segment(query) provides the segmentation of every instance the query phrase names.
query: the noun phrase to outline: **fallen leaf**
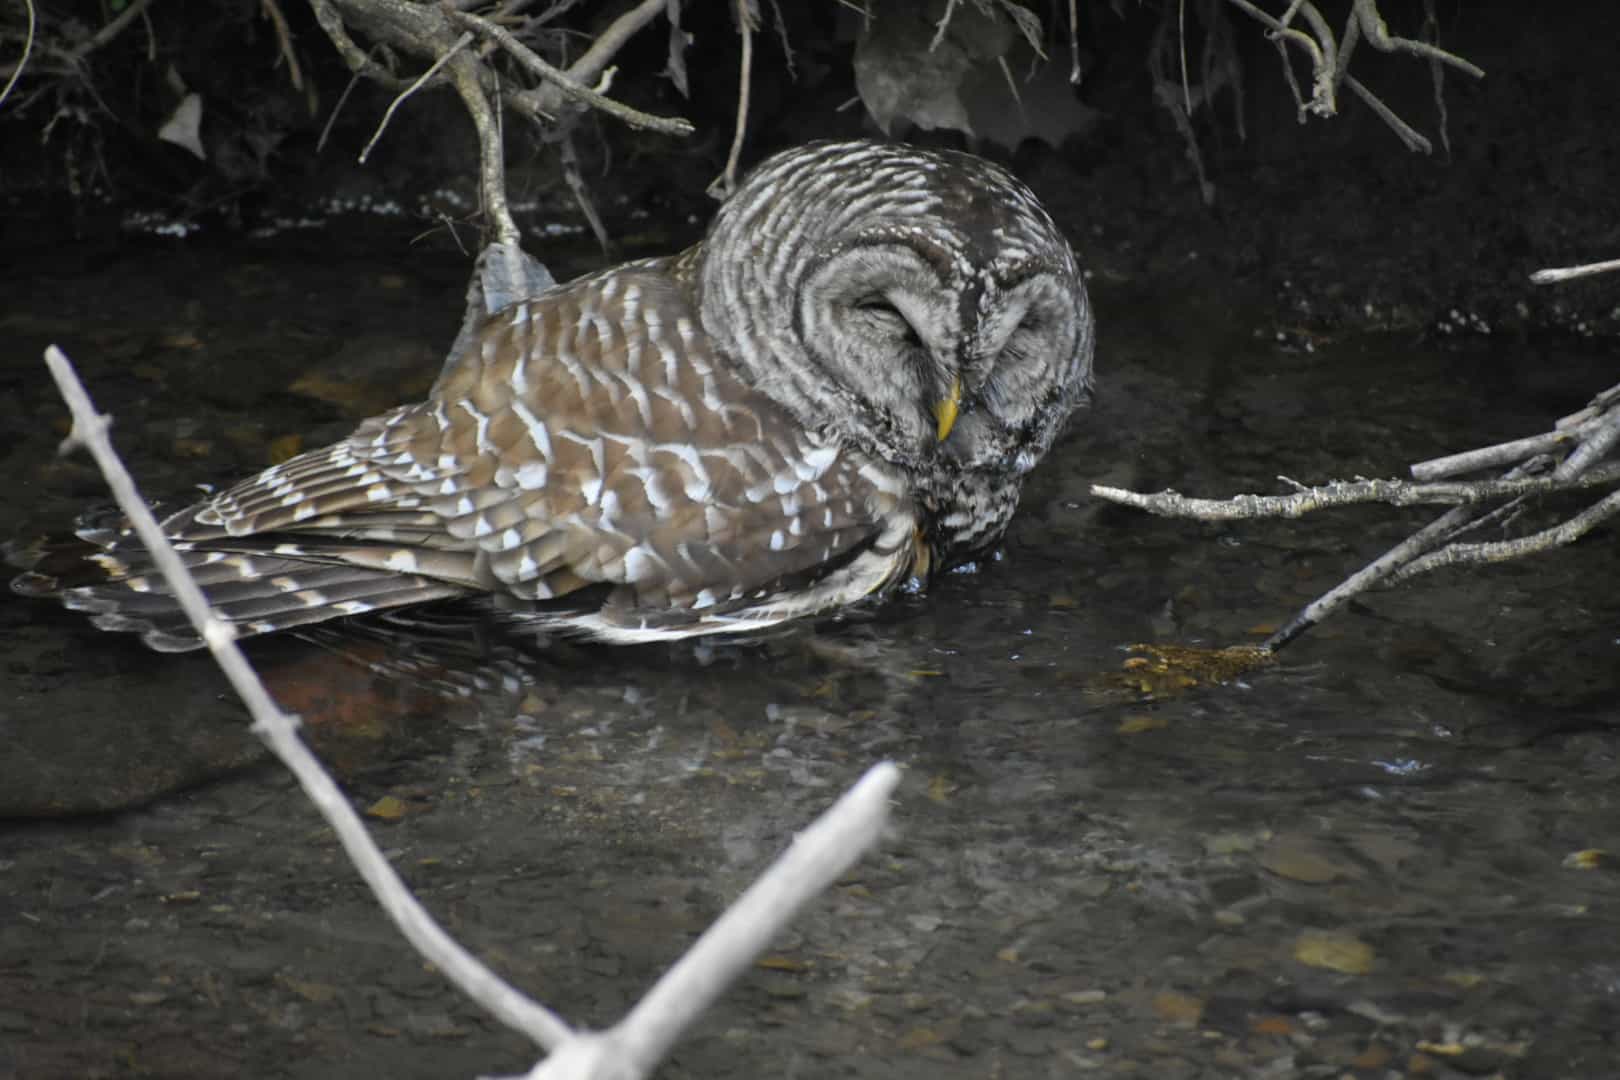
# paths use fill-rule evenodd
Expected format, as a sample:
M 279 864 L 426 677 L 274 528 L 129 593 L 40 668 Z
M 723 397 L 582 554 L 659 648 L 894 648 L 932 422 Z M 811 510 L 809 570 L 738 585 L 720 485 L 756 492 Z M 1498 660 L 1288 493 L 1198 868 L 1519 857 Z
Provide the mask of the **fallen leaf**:
M 1565 869 L 1589 870 L 1596 869 L 1604 865 L 1610 853 L 1603 849 L 1591 848 L 1573 852 L 1565 857 L 1562 864 Z
M 1368 973 L 1372 968 L 1375 957 L 1373 948 L 1351 935 L 1333 932 L 1307 931 L 1296 939 L 1293 954 L 1297 961 L 1308 966 L 1347 974 L 1360 975 Z
M 368 817 L 385 821 L 397 821 L 405 816 L 407 809 L 406 804 L 396 796 L 390 795 L 385 795 L 366 808 L 365 813 Z

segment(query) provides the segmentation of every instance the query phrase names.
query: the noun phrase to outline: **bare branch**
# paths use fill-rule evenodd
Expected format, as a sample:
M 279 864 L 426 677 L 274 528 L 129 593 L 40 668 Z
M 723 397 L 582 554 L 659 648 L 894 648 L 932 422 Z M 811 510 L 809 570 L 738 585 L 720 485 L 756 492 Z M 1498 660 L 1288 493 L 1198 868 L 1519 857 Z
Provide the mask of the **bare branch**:
M 595 38 L 584 54 L 568 68 L 566 74 L 578 83 L 585 84 L 593 83 L 612 58 L 633 35 L 664 12 L 668 5 L 668 0 L 643 0 L 640 4 L 621 15 Z M 540 92 L 541 100 L 537 103 L 543 111 L 552 112 L 560 100 L 561 90 L 549 86 Z
M 1480 67 L 1454 54 L 1422 41 L 1397 37 L 1390 34 L 1385 23 L 1377 9 L 1376 0 L 1355 0 L 1353 10 L 1362 32 L 1373 47 L 1386 52 L 1404 52 L 1454 67 L 1476 78 L 1482 78 L 1485 73 Z
M 681 136 L 691 134 L 694 129 L 689 121 L 676 117 L 660 117 L 641 112 L 596 92 L 541 58 L 508 31 L 487 19 L 448 7 L 444 13 L 453 22 L 496 43 L 533 74 L 555 86 L 567 96 L 609 114 L 631 126 Z
M 413 85 L 413 80 L 402 79 L 373 59 L 369 52 L 360 48 L 349 35 L 343 19 L 334 6 L 332 0 L 309 0 L 318 22 L 352 72 L 369 78 L 390 89 L 404 90 Z
M 279 710 L 236 644 L 230 626 L 216 616 L 139 493 L 107 437 L 109 418 L 97 413 L 66 355 L 53 345 L 46 352 L 46 362 L 73 417 L 73 430 L 62 447 L 86 446 L 93 455 L 112 492 L 190 620 L 253 717 L 252 729 L 294 774 L 308 797 L 334 830 L 349 857 L 382 906 L 411 944 L 467 995 L 507 1025 L 545 1047 L 561 1045 L 573 1032 L 554 1013 L 515 990 L 447 935 L 405 887 L 369 835 L 351 805 L 297 735 L 297 719 Z
M 1283 495 L 1242 494 L 1221 500 L 1187 497 L 1173 491 L 1145 494 L 1097 484 L 1089 490 L 1093 496 L 1160 516 L 1185 517 L 1206 521 L 1228 521 L 1267 518 L 1296 519 L 1313 512 L 1329 508 L 1372 503 L 1400 506 L 1447 504 L 1463 505 L 1525 495 L 1541 495 L 1599 487 L 1620 481 L 1620 463 L 1564 479 L 1553 476 L 1452 483 L 1417 483 L 1396 479 L 1337 481 Z
M 449 50 L 439 56 L 429 68 L 407 86 L 391 101 L 372 136 L 358 156 L 358 162 L 364 164 L 397 110 L 406 99 L 435 78 L 442 67 L 462 48 L 472 40 L 471 34 L 464 33 L 452 46 Z
M 279 50 L 288 65 L 289 79 L 295 89 L 302 91 L 305 87 L 302 72 L 292 44 L 289 26 L 277 0 L 262 0 L 262 9 L 271 22 L 276 32 Z
M 510 212 L 506 196 L 504 153 L 501 130 L 479 78 L 481 67 L 473 57 L 464 53 L 455 57 L 451 66 L 451 78 L 474 123 L 480 146 L 480 184 L 485 210 L 492 224 L 496 242 L 502 251 L 514 258 L 521 257 L 521 234 Z
M 744 971 L 806 902 L 826 889 L 877 841 L 886 823 L 889 799 L 902 774 L 894 764 L 885 762 L 872 767 L 831 809 L 795 836 L 790 847 L 699 939 L 608 1035 L 644 1075 L 667 1051 L 678 1036 Z
M 1542 434 L 1420 462 L 1411 466 L 1410 472 L 1415 479 L 1427 482 L 1520 461 L 1527 457 L 1556 450 L 1585 438 L 1596 426 L 1589 420 L 1587 423 L 1564 427 Z
M 1192 499 L 1171 491 L 1149 495 L 1098 485 L 1090 489 L 1095 496 L 1162 515 L 1221 521 L 1266 517 L 1294 518 L 1327 507 L 1373 502 L 1403 505 L 1442 503 L 1459 504 L 1308 605 L 1266 641 L 1262 647 L 1274 652 L 1363 592 L 1445 566 L 1508 560 L 1566 545 L 1620 512 L 1620 491 L 1613 492 L 1572 518 L 1528 536 L 1489 542 L 1460 543 L 1460 536 L 1513 520 L 1532 497 L 1620 484 L 1620 461 L 1598 464 L 1620 447 L 1620 387 L 1620 383 L 1595 396 L 1587 407 L 1558 421 L 1552 432 L 1418 463 L 1410 469 L 1419 482 L 1374 479 L 1332 483 L 1279 496 L 1240 495 L 1227 500 Z M 1423 482 L 1515 462 L 1519 463 L 1498 480 Z
M 735 0 L 738 31 L 741 36 L 741 58 L 735 128 L 724 172 L 708 188 L 709 195 L 722 199 L 728 198 L 735 191 L 740 157 L 745 138 L 750 99 L 752 56 L 752 36 L 755 29 L 749 7 L 749 0 Z M 950 19 L 949 4 L 940 29 Z
M 142 16 L 154 0 L 135 0 L 87 41 L 73 50 L 72 57 L 76 60 L 82 59 L 111 41 L 116 37 L 132 22 Z
M 36 29 L 36 11 L 33 0 L 24 0 L 27 19 L 27 30 L 22 53 L 3 89 L 0 89 L 0 104 L 3 104 L 12 91 L 28 62 L 32 51 Z
M 1455 565 L 1509 561 L 1529 555 L 1544 552 L 1573 542 L 1609 518 L 1620 516 L 1620 491 L 1612 493 L 1584 511 L 1554 526 L 1536 533 L 1505 541 L 1464 544 L 1454 543 L 1412 561 L 1397 571 L 1388 579 L 1391 583 L 1403 581 L 1429 571 Z

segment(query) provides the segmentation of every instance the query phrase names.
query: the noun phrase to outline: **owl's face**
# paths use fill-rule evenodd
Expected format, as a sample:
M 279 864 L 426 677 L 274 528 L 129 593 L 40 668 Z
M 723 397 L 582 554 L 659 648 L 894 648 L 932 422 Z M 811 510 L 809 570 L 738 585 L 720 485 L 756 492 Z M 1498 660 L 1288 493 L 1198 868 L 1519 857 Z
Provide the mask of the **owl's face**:
M 1059 390 L 1073 365 L 1081 322 L 1076 316 L 1075 295 L 1061 268 L 1022 258 L 969 260 L 911 226 L 884 225 L 837 244 L 813 264 L 800 286 L 795 317 L 807 359 L 849 392 L 855 416 L 889 459 L 910 464 L 938 459 L 962 468 L 1027 472 L 1048 442 L 1042 429 L 1050 391 Z
M 967 155 L 929 152 L 901 145 L 860 142 L 809 145 L 763 162 L 720 211 L 704 242 L 699 281 L 704 328 L 771 395 L 809 427 L 889 461 L 913 475 L 925 501 L 950 503 L 953 485 L 1011 487 L 1044 455 L 1089 384 L 1093 326 L 1082 281 L 1069 245 L 1027 188 L 993 164 Z

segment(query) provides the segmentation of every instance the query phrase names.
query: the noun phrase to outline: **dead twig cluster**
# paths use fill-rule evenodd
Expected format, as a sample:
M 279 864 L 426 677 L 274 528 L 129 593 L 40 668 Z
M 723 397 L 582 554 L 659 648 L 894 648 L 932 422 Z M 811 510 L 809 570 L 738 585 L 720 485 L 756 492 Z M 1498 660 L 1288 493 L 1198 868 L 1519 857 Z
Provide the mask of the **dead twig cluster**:
M 1410 470 L 1416 482 L 1395 479 L 1339 481 L 1311 488 L 1283 478 L 1297 490 L 1280 496 L 1241 495 L 1225 500 L 1190 499 L 1172 491 L 1144 494 L 1098 485 L 1090 490 L 1097 497 L 1162 515 L 1215 521 L 1298 516 L 1324 508 L 1371 502 L 1393 505 L 1455 504 L 1450 510 L 1305 607 L 1265 641 L 1262 648 L 1273 653 L 1359 595 L 1446 566 L 1508 561 L 1567 545 L 1609 519 L 1620 516 L 1620 461 L 1614 460 L 1620 440 L 1620 388 L 1620 383 L 1597 395 L 1586 408 L 1562 418 L 1546 433 L 1414 464 Z M 1492 527 L 1504 530 L 1526 513 L 1531 501 L 1554 494 L 1595 490 L 1606 492 L 1598 500 L 1556 524 L 1522 535 L 1494 540 L 1464 539 Z M 1500 478 L 1462 479 L 1473 473 L 1510 466 Z
M 296 777 L 308 797 L 329 824 L 382 907 L 422 957 L 492 1015 L 550 1053 L 527 1076 L 533 1080 L 637 1080 L 648 1075 L 684 1031 L 745 970 L 806 902 L 827 888 L 875 843 L 885 826 L 890 796 L 899 781 L 899 769 L 889 762 L 874 766 L 829 810 L 795 837 L 787 851 L 714 923 L 618 1025 L 600 1033 L 572 1029 L 560 1016 L 512 987 L 449 936 L 411 894 L 373 840 L 346 797 L 298 737 L 297 719 L 278 708 L 234 641 L 232 629 L 213 614 L 110 444 L 108 417 L 97 413 L 67 357 L 54 345 L 46 351 L 46 362 L 71 412 L 74 425 L 62 448 L 85 447 L 91 452 L 118 502 L 193 624 L 253 717 L 253 730 Z
M 458 93 L 473 122 L 480 145 L 480 188 L 494 241 L 515 249 L 520 235 L 506 202 L 502 115 L 508 108 L 538 125 L 549 141 L 566 140 L 574 120 L 586 110 L 605 114 L 631 126 L 675 136 L 691 134 L 693 127 L 686 119 L 648 114 L 608 96 L 615 70 L 608 63 L 627 40 L 658 17 L 679 9 L 665 0 L 644 0 L 618 17 L 566 68 L 553 64 L 538 53 L 534 45 L 550 15 L 522 16 L 519 3 L 505 3 L 486 15 L 467 11 L 453 3 L 405 4 L 390 0 L 309 0 L 321 27 L 356 76 L 371 79 L 400 93 L 382 120 L 377 136 L 404 99 L 426 87 L 448 85 Z M 400 74 L 400 56 L 427 61 L 428 68 L 411 78 Z M 372 40 L 370 49 L 355 43 L 354 32 Z M 581 204 L 588 218 L 596 217 L 587 197 Z M 376 141 L 375 135 L 361 156 L 363 161 Z
M 1337 113 L 1340 90 L 1345 87 L 1370 108 L 1399 136 L 1408 149 L 1428 153 L 1433 149 L 1429 140 L 1401 118 L 1348 71 L 1351 59 L 1362 40 L 1379 51 L 1404 53 L 1428 61 L 1435 76 L 1435 94 L 1444 139 L 1445 115 L 1440 72 L 1447 66 L 1477 78 L 1484 77 L 1482 68 L 1432 43 L 1391 34 L 1375 0 L 1353 0 L 1342 31 L 1336 37 L 1326 17 L 1311 0 L 1289 0 L 1281 16 L 1273 16 L 1250 0 L 1227 1 L 1268 28 L 1270 40 L 1275 41 L 1302 123 L 1309 114 L 1329 118 Z M 1302 92 L 1287 51 L 1292 48 L 1304 54 L 1310 66 L 1309 94 Z M 1437 26 L 1431 0 L 1426 0 L 1427 27 Z

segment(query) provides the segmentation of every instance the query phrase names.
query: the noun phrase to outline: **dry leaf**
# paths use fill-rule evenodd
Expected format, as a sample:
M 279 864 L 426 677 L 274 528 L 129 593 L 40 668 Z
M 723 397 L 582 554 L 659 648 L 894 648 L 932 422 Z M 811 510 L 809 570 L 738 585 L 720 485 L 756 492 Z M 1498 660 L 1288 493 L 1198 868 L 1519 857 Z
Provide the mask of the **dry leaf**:
M 1372 948 L 1351 935 L 1332 932 L 1307 931 L 1296 939 L 1293 955 L 1297 961 L 1308 966 L 1353 975 L 1367 974 L 1373 967 L 1375 956 Z
M 200 141 L 200 123 L 203 106 L 201 96 L 193 92 L 185 95 L 157 133 L 159 139 L 184 148 L 201 160 L 206 161 L 207 155 Z

